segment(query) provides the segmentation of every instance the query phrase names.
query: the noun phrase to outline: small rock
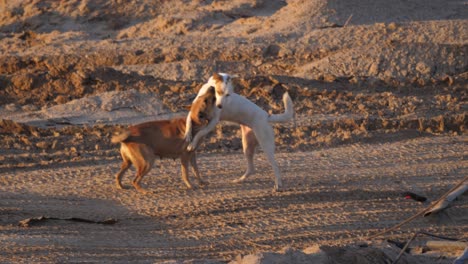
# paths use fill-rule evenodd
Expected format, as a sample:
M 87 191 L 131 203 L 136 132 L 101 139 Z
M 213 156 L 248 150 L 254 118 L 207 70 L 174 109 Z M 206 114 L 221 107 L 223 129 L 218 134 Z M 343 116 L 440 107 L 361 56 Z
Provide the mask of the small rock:
M 394 22 L 392 22 L 387 25 L 387 29 L 392 30 L 392 31 L 397 29 L 398 27 L 398 25 Z
M 20 140 L 26 145 L 31 145 L 31 144 L 30 140 L 26 137 L 21 137 Z
M 278 54 L 280 50 L 280 47 L 277 45 L 272 44 L 272 45 L 267 46 L 263 51 L 263 57 L 265 58 L 272 57 L 276 57 Z
M 281 47 L 278 53 L 278 57 L 283 58 L 285 58 L 293 56 L 294 53 L 292 49 L 284 47 Z
M 45 149 L 49 148 L 51 144 L 49 142 L 45 141 L 41 141 L 41 142 L 36 143 L 36 147 L 43 149 Z
M 453 85 L 454 81 L 453 77 L 448 75 L 446 75 L 441 78 L 442 81 L 447 83 L 449 86 Z
M 418 62 L 415 67 L 416 71 L 417 71 L 422 74 L 430 74 L 432 70 L 431 67 L 423 62 Z
M 323 77 L 323 81 L 328 82 L 334 82 L 336 80 L 336 76 L 335 76 L 331 74 L 324 74 Z
M 137 56 L 144 54 L 144 51 L 142 50 L 136 50 L 134 54 Z
M 179 93 L 181 89 L 182 88 L 178 85 L 173 85 L 175 86 L 170 86 L 170 90 L 174 93 Z
M 19 108 L 16 104 L 13 103 L 5 105 L 5 109 L 8 111 L 13 112 L 17 111 Z
M 68 98 L 66 96 L 62 95 L 58 95 L 54 100 L 55 103 L 59 104 L 63 104 L 67 102 L 68 100 Z
M 369 76 L 377 76 L 377 75 L 379 71 L 379 64 L 376 62 L 374 62 L 374 64 L 373 62 L 369 68 L 368 73 Z
M 350 82 L 348 83 L 354 84 L 358 84 L 359 82 L 359 78 L 355 76 L 354 76 L 348 80 Z
M 27 105 L 26 105 L 20 108 L 24 111 L 32 112 L 33 111 L 37 111 L 38 109 L 38 107 L 34 105 L 29 104 Z
M 58 140 L 54 140 L 52 144 L 51 149 L 56 149 L 57 148 Z
M 257 59 L 253 61 L 252 64 L 257 67 L 263 64 L 263 63 L 261 59 Z
M 11 84 L 17 89 L 24 91 L 28 91 L 32 89 L 34 84 L 34 79 L 32 74 L 19 74 L 12 77 L 11 78 Z

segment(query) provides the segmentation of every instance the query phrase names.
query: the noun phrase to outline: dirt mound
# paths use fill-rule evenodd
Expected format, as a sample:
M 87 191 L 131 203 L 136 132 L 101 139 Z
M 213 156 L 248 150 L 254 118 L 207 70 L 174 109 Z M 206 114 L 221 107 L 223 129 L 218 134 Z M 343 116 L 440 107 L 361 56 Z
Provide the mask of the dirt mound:
M 265 252 L 247 255 L 242 257 L 239 256 L 234 260 L 228 263 L 233 264 L 259 264 L 278 263 L 301 264 L 313 263 L 320 264 L 383 264 L 392 263 L 398 255 L 401 249 L 387 243 L 381 244 L 378 247 L 374 246 L 349 246 L 343 247 L 321 246 L 314 246 L 307 248 L 303 251 L 287 247 L 278 253 L 272 252 Z M 424 256 L 414 256 L 409 254 L 405 254 L 399 259 L 399 263 L 414 264 L 433 263 L 434 259 Z
M 0 72 L 13 74 L 24 68 L 29 68 L 28 74 L 38 75 L 36 64 L 46 60 L 48 65 L 57 65 L 66 71 L 72 71 L 74 67 L 68 69 L 68 57 L 82 65 L 107 66 L 126 66 L 156 64 L 155 69 L 166 69 L 162 72 L 153 71 L 159 78 L 188 80 L 195 77 L 197 81 L 206 79 L 213 71 L 240 72 L 242 76 L 259 75 L 289 75 L 308 79 L 370 77 L 390 83 L 395 82 L 416 82 L 422 84 L 447 78 L 455 79 L 467 71 L 467 62 L 463 58 L 467 51 L 466 41 L 461 33 L 466 26 L 466 7 L 455 1 L 434 1 L 428 4 L 423 1 L 415 0 L 410 3 L 389 4 L 383 1 L 341 3 L 336 1 L 273 1 L 251 0 L 227 1 L 135 1 L 127 3 L 100 1 L 67 1 L 44 3 L 37 1 L 12 1 L 2 7 L 6 10 L 0 15 L 1 31 L 3 35 L 0 45 L 4 55 Z M 45 80 L 64 79 L 53 75 Z M 165 67 L 167 63 L 176 63 L 177 67 Z M 189 71 L 185 74 L 186 69 L 196 68 L 196 74 Z M 28 86 L 30 81 L 16 83 Z M 38 76 L 29 76 L 33 79 L 42 79 Z

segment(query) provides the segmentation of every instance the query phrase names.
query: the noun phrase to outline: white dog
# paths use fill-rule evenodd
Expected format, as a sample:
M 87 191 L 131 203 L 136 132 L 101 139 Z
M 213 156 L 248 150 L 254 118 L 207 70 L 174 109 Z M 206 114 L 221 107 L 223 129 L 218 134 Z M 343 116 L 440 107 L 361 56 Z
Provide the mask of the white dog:
M 233 92 L 232 81 L 233 76 L 223 73 L 215 73 L 202 87 L 193 102 L 206 93 L 210 87 L 215 87 L 216 103 L 213 119 L 202 129 L 192 138 L 190 113 L 187 117 L 187 128 L 185 132 L 185 138 L 189 143 L 188 150 L 192 151 L 196 149 L 200 139 L 213 130 L 217 123 L 221 120 L 230 121 L 240 124 L 242 135 L 243 150 L 247 161 L 247 169 L 243 176 L 233 182 L 239 182 L 244 181 L 247 177 L 255 172 L 253 160 L 256 147 L 259 143 L 272 167 L 275 175 L 275 190 L 279 190 L 282 186 L 281 175 L 274 157 L 275 145 L 273 127 L 268 123 L 277 123 L 290 121 L 294 117 L 294 112 L 292 100 L 287 92 L 283 95 L 283 101 L 285 108 L 285 112 L 281 114 L 270 115 L 254 103 L 239 95 Z

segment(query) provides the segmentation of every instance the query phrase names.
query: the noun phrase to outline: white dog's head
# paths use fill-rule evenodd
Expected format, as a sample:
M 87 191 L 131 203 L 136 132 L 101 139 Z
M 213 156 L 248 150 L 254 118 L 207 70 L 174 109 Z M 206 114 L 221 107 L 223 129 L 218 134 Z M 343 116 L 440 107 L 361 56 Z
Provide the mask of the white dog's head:
M 216 106 L 221 109 L 226 98 L 230 96 L 233 93 L 232 78 L 238 77 L 224 73 L 215 73 L 208 81 L 207 85 L 208 84 L 214 87 L 215 88 L 216 102 Z

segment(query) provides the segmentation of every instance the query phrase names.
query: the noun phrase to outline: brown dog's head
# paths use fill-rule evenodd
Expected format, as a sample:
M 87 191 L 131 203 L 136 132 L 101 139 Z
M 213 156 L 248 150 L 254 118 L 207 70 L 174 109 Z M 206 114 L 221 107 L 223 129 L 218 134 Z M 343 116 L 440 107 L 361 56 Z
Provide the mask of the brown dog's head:
M 209 87 L 207 91 L 204 95 L 198 97 L 192 104 L 190 108 L 191 119 L 194 124 L 199 125 L 205 125 L 209 123 L 213 117 L 216 98 L 215 95 L 215 87 Z

